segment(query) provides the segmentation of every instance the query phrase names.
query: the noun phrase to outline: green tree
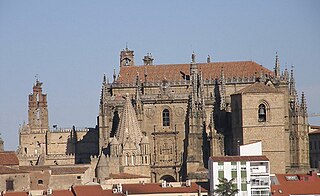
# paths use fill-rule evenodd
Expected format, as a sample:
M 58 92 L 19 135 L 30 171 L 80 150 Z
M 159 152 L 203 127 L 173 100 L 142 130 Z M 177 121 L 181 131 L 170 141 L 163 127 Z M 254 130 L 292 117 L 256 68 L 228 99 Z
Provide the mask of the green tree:
M 214 190 L 215 195 L 224 196 L 235 196 L 239 191 L 239 189 L 235 188 L 233 185 L 234 178 L 228 181 L 226 178 L 219 178 L 219 184 L 215 186 L 218 188 Z

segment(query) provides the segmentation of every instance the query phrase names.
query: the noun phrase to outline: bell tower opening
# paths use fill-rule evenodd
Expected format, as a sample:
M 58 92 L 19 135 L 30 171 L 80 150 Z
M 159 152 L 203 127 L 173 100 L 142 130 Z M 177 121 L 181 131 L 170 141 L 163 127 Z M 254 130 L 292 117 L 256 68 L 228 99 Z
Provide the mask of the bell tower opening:
M 259 106 L 258 113 L 258 121 L 261 122 L 266 122 L 266 106 L 264 104 L 260 104 Z

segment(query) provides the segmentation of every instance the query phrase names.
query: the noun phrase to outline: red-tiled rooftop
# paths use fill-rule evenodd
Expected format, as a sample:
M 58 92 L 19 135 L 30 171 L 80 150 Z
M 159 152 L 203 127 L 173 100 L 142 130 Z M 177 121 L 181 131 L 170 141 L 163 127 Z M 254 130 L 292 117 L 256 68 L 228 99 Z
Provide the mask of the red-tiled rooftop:
M 7 192 L 2 195 L 4 196 L 28 196 L 29 195 L 28 192 Z
M 124 187 L 122 189 L 124 193 L 125 193 L 127 190 L 129 195 L 132 194 L 150 194 L 155 193 L 153 194 L 160 193 L 198 193 L 199 189 L 199 186 L 195 183 L 191 183 L 191 186 L 189 187 L 184 186 L 180 187 L 161 187 L 161 184 L 157 183 L 149 183 L 147 184 L 125 184 L 121 185 Z M 207 190 L 201 187 L 201 192 L 207 192 Z
M 20 171 L 21 170 L 28 171 L 37 171 L 50 170 L 50 166 L 41 166 L 35 165 L 37 166 L 19 166 Z
M 4 166 L 0 166 L 0 174 L 16 174 L 27 173 L 27 172 L 20 170 L 12 168 L 11 168 Z
M 77 185 L 72 187 L 72 192 L 77 196 L 86 196 L 90 195 L 95 196 L 103 196 L 103 191 L 101 186 L 99 185 Z
M 86 166 L 75 166 L 71 165 L 69 166 L 20 166 L 19 168 L 24 171 L 36 171 L 51 170 L 51 174 L 54 175 L 71 174 L 82 174 L 89 168 Z
M 19 161 L 17 156 L 15 152 L 11 151 L 3 151 L 5 152 L 0 152 L 0 165 L 19 165 Z
M 132 174 L 124 173 L 120 173 L 118 174 L 110 174 L 108 179 L 128 179 L 143 178 L 150 178 L 146 176 Z
M 241 161 L 269 161 L 269 159 L 265 156 L 212 156 L 214 157 L 210 157 L 213 161 L 218 162 L 224 162 Z
M 316 173 L 311 174 L 313 175 L 299 174 L 276 174 L 276 177 L 279 183 L 280 184 L 272 185 L 271 187 L 273 195 L 278 196 L 300 195 L 311 195 L 320 194 L 320 179 L 316 174 Z M 286 177 L 289 176 L 296 176 L 295 180 L 288 180 Z
M 144 74 L 147 73 L 147 81 L 161 81 L 165 79 L 169 81 L 179 81 L 184 80 L 183 77 L 185 75 L 190 75 L 190 64 L 165 64 L 163 65 L 154 65 L 132 66 L 126 66 L 120 67 L 119 77 L 117 78 L 116 82 L 121 83 L 134 83 L 136 80 L 136 76 L 139 74 L 141 80 L 145 81 Z M 262 73 L 268 75 L 273 75 L 273 72 L 266 68 L 252 61 L 238 61 L 236 62 L 225 62 L 203 63 L 197 63 L 199 69 L 203 74 L 204 79 L 215 79 L 220 78 L 221 74 L 221 70 L 223 70 L 225 78 L 242 77 L 258 77 Z
M 89 168 L 84 166 L 80 166 L 74 167 L 75 166 L 70 167 L 64 166 L 61 167 L 57 166 L 53 166 L 55 167 L 50 167 L 51 171 L 52 171 L 51 174 L 53 175 L 70 174 L 82 174 Z
M 53 190 L 51 196 L 74 196 L 72 192 L 69 190 Z
M 254 93 L 280 93 L 276 88 L 266 85 L 263 83 L 256 82 L 256 83 L 250 85 L 236 92 L 235 94 L 239 94 Z

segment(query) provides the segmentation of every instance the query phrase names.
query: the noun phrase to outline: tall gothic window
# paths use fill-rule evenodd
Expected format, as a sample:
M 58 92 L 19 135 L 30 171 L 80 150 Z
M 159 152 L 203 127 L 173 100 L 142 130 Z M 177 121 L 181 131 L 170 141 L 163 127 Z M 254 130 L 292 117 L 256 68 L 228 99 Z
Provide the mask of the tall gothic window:
M 266 106 L 264 104 L 260 104 L 259 106 L 258 113 L 258 121 L 261 122 L 266 122 Z
M 163 121 L 163 126 L 170 126 L 170 114 L 168 109 L 164 109 L 162 113 Z

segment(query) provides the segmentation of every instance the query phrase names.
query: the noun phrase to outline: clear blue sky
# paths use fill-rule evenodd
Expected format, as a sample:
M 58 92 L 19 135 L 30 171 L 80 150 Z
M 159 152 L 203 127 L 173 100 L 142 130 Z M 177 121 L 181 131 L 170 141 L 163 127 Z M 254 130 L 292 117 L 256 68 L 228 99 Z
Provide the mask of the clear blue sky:
M 27 118 L 27 101 L 37 74 L 43 83 L 44 91 L 48 94 L 49 116 L 50 126 L 56 124 L 61 127 L 95 127 L 98 112 L 101 84 L 104 72 L 111 78 L 114 69 L 119 70 L 119 53 L 128 42 L 129 48 L 135 50 L 136 64 L 141 64 L 143 55 L 151 51 L 155 59 L 155 64 L 170 63 L 189 63 L 192 50 L 196 53 L 198 62 L 204 62 L 207 55 L 211 55 L 213 61 L 229 61 L 252 60 L 272 70 L 274 64 L 275 52 L 278 51 L 282 68 L 295 66 L 298 94 L 304 91 L 307 97 L 309 113 L 320 113 L 320 62 L 320 1 L 273 0 L 269 1 L 246 0 L 220 1 L 193 1 L 189 0 L 165 1 L 118 0 L 114 1 L 97 0 L 89 1 L 72 0 L 32 1 L 1 0 L 0 5 L 0 132 L 5 141 L 5 149 L 14 151 L 18 144 L 18 128 Z M 312 117 L 309 123 L 320 125 L 320 117 Z

